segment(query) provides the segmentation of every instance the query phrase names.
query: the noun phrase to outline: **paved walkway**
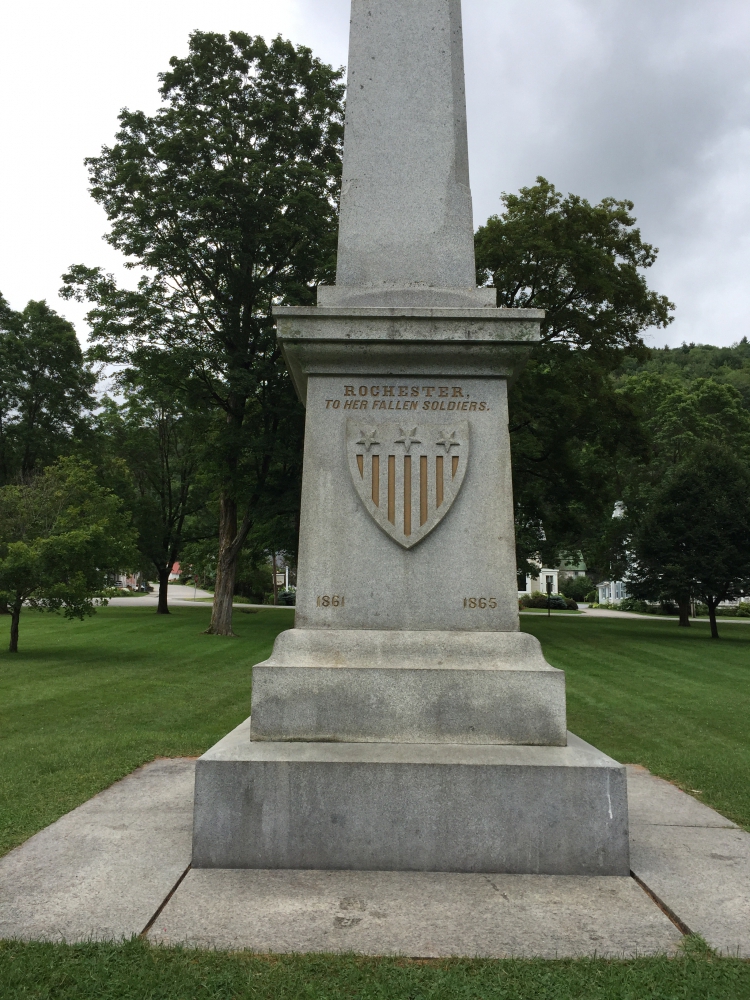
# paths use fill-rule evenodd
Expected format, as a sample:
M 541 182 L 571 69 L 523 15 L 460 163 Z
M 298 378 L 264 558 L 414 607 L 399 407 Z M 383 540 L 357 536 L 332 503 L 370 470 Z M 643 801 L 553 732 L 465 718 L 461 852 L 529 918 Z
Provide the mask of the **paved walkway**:
M 579 619 L 584 616 L 588 618 L 613 618 L 647 620 L 669 621 L 677 625 L 677 616 L 642 614 L 611 609 L 581 607 L 578 614 L 558 612 L 556 617 L 563 618 L 575 618 Z M 750 618 L 738 618 L 719 616 L 717 620 L 719 625 L 728 623 L 750 624 Z M 708 624 L 709 620 L 706 616 L 699 618 L 690 618 L 691 623 L 704 623 Z M 520 615 L 535 615 L 544 614 L 544 611 L 527 611 L 521 610 Z M 552 609 L 553 616 L 557 613 Z
M 750 957 L 750 835 L 680 790 L 637 766 L 628 767 L 633 879 L 428 873 L 211 870 L 190 870 L 193 760 L 156 760 L 102 792 L 0 859 L 0 937 L 61 940 L 123 939 L 140 933 L 155 942 L 262 951 L 353 951 L 364 954 L 404 954 L 417 957 L 537 955 L 541 957 L 675 953 L 685 932 L 699 933 L 719 951 Z
M 175 584 L 169 584 L 168 601 L 169 606 L 199 606 L 210 607 L 210 600 L 214 597 L 210 592 L 190 586 Z M 156 607 L 158 603 L 158 594 L 155 588 L 153 592 L 139 596 L 125 597 L 117 597 L 109 599 L 109 605 L 117 607 Z M 273 605 L 258 605 L 238 602 L 233 604 L 234 608 L 244 609 L 273 608 Z

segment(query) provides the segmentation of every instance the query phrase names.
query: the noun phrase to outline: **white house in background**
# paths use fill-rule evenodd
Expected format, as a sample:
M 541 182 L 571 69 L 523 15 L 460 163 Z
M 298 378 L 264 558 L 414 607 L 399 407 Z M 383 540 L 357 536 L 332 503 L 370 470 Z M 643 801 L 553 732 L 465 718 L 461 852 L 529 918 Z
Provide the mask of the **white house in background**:
M 566 579 L 586 575 L 586 567 L 582 560 L 575 564 L 563 562 L 556 568 L 539 566 L 535 573 L 525 576 L 525 589 L 519 589 L 518 596 L 522 597 L 536 591 L 547 594 L 547 583 L 552 582 L 552 594 L 560 594 L 560 587 Z
M 530 595 L 532 592 L 539 591 L 543 593 L 547 593 L 547 585 L 548 581 L 552 583 L 551 593 L 555 594 L 559 593 L 559 570 L 555 568 L 540 567 L 536 572 L 536 575 L 526 575 L 525 580 L 526 588 L 523 590 L 519 589 L 518 596 Z
M 603 581 L 597 585 L 598 599 L 598 603 L 618 603 L 628 596 L 624 581 Z

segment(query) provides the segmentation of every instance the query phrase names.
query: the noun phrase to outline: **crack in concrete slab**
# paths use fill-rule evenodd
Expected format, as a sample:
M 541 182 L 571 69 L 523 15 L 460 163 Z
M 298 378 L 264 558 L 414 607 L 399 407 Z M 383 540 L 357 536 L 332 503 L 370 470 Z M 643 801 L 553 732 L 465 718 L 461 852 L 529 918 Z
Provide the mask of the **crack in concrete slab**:
M 655 904 L 671 921 L 683 935 L 688 936 L 693 934 L 689 927 L 668 907 L 650 887 L 631 870 L 630 874 L 633 879 Z
M 138 936 L 144 939 L 185 878 L 193 865 L 188 864 L 160 905 Z

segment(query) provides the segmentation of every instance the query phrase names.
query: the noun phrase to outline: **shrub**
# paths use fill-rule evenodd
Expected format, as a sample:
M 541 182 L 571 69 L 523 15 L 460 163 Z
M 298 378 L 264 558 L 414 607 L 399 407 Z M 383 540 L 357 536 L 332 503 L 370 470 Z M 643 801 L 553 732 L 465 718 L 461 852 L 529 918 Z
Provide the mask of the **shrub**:
M 591 591 L 594 584 L 593 580 L 587 576 L 565 578 L 560 582 L 561 592 L 568 598 L 577 602 L 586 601 L 588 600 L 587 596 Z
M 530 596 L 526 595 L 519 600 L 519 607 L 527 607 L 548 609 L 548 599 L 547 595 L 538 591 L 534 591 Z M 567 599 L 562 594 L 554 594 L 550 596 L 549 608 L 557 610 L 577 610 L 577 605 L 575 601 Z
M 655 613 L 656 609 L 644 601 L 633 598 L 623 598 L 618 607 L 619 610 L 642 614 Z

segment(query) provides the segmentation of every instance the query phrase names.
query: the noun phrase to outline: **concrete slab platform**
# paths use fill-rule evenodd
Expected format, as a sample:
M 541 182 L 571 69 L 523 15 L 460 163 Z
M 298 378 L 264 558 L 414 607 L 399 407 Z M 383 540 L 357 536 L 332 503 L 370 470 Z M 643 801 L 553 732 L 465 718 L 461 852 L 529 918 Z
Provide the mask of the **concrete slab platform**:
M 170 759 L 151 762 L 84 803 L 0 859 L 0 937 L 58 941 L 115 940 L 126 938 L 141 932 L 190 863 L 194 761 L 189 759 Z
M 629 817 L 631 826 L 638 824 L 672 826 L 732 828 L 737 829 L 736 824 L 669 782 L 650 773 L 647 768 L 639 765 L 626 765 L 627 774 Z
M 47 828 L 0 860 L 0 937 L 77 941 L 89 939 L 119 940 L 150 928 L 149 940 L 275 951 L 348 950 L 371 954 L 452 955 L 537 955 L 669 953 L 679 944 L 680 931 L 634 880 L 626 878 L 519 875 L 264 870 L 191 870 L 173 893 L 190 859 L 194 760 L 162 760 L 146 765 Z M 721 951 L 750 957 L 750 835 L 690 796 L 638 766 L 628 766 L 633 873 L 685 925 Z
M 628 786 L 630 806 L 631 867 L 633 872 L 649 889 L 691 932 L 699 934 L 720 953 L 750 957 L 750 835 L 721 815 L 667 782 L 651 775 L 646 769 L 628 766 Z
M 404 955 L 414 957 L 475 956 L 489 957 L 532 956 L 624 955 L 674 953 L 683 935 L 630 877 L 526 876 L 411 872 L 357 872 L 266 870 L 192 870 L 163 910 L 147 937 L 157 943 L 235 950 L 244 948 L 259 952 L 352 952 L 371 955 Z
M 677 915 L 692 933 L 700 934 L 710 946 L 725 954 L 750 958 L 750 834 L 738 829 L 721 829 L 706 827 L 664 827 L 640 825 L 631 829 L 632 870 L 666 906 Z

